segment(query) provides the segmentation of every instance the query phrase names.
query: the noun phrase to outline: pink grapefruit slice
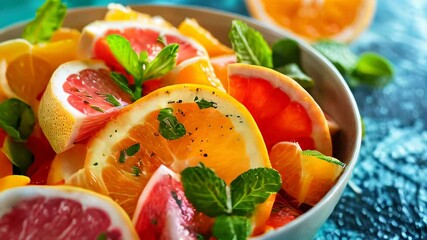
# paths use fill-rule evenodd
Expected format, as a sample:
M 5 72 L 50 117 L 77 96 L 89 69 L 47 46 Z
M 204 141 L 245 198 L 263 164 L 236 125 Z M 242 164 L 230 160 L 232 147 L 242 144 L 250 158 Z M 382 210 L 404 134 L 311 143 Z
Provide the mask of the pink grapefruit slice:
M 137 239 L 137 235 L 127 214 L 113 200 L 98 194 L 79 188 L 64 186 L 57 187 L 47 186 L 26 186 L 15 188 L 1 192 L 0 197 L 0 239 L 46 239 L 46 237 L 52 237 L 58 239 Z
M 130 97 L 116 85 L 109 75 L 109 69 L 102 61 L 88 60 L 86 61 L 73 61 L 63 64 L 54 72 L 41 100 L 38 114 L 40 125 L 44 133 L 55 152 L 59 153 L 68 149 L 75 143 L 87 138 L 94 132 L 102 127 L 110 118 L 115 113 L 122 107 L 130 103 L 131 101 Z

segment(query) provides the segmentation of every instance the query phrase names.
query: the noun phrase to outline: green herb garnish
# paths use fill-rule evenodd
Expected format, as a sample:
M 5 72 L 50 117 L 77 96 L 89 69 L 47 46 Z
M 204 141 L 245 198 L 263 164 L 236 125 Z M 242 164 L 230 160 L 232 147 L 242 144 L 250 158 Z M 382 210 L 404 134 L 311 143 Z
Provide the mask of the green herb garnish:
M 300 58 L 300 50 L 298 42 L 294 40 L 288 38 L 284 38 L 275 42 L 272 46 L 272 51 L 273 67 L 276 68 L 284 66 L 293 63 L 298 65 L 299 66 L 301 65 Z
M 111 94 L 106 94 L 105 96 L 105 100 L 111 104 L 112 105 L 116 107 L 121 106 L 120 102 Z
M 239 216 L 220 216 L 215 219 L 215 222 L 213 228 L 213 234 L 217 240 L 231 240 L 229 239 L 238 240 L 247 240 L 248 236 L 252 233 L 252 226 L 250 218 Z
M 203 98 L 201 100 L 196 96 L 194 100 L 198 106 L 200 108 L 198 109 L 203 109 L 212 107 L 213 108 L 217 108 L 217 103 L 216 103 L 212 101 L 208 101 Z
M 174 117 L 172 108 L 165 108 L 160 110 L 157 120 L 160 122 L 159 127 L 159 131 L 162 136 L 167 139 L 170 140 L 178 139 L 186 134 L 186 130 L 183 124 L 179 122 L 175 116 Z
M 100 107 L 94 105 L 90 105 L 91 108 L 99 112 L 104 113 L 104 109 L 103 111 Z
M 62 26 L 62 23 L 66 13 L 66 6 L 59 0 L 47 0 L 37 11 L 36 16 L 34 20 L 27 24 L 23 32 L 22 37 L 27 40 L 32 44 L 43 43 L 49 41 L 56 30 Z
M 118 162 L 121 163 L 125 163 L 126 161 L 126 154 L 124 150 L 120 151 Z
M 233 49 L 236 53 L 237 58 L 237 62 L 250 64 L 268 67 L 269 68 L 273 67 L 272 60 L 272 56 L 271 50 L 268 44 L 260 33 L 254 29 L 249 27 L 247 24 L 239 20 L 233 20 L 232 23 L 231 29 L 228 35 Z
M 129 84 L 127 78 L 122 74 L 112 71 L 114 72 L 110 72 L 110 76 L 113 81 L 123 90 L 127 93 L 135 100 L 133 91 L 129 88 Z
M 300 84 L 303 88 L 307 89 L 312 87 L 314 86 L 314 82 L 312 78 L 306 75 L 299 67 L 296 63 L 292 63 L 276 68 L 275 70 L 291 78 Z
M 335 158 L 328 156 L 325 155 L 315 150 L 305 150 L 300 153 L 303 155 L 308 156 L 312 156 L 327 162 L 332 163 L 338 165 L 339 165 L 344 168 L 346 164 L 342 162 Z
M 345 77 L 349 76 L 354 70 L 356 66 L 357 61 L 357 57 L 350 49 L 346 44 L 330 40 L 324 40 L 316 42 L 312 46 L 317 50 L 329 60 L 338 70 L 341 74 Z
M 33 154 L 28 148 L 25 143 L 21 142 L 17 142 L 13 140 L 14 139 L 8 137 L 5 141 L 3 147 L 3 151 L 7 157 L 16 168 L 19 171 L 15 174 L 25 175 L 29 167 L 33 162 L 34 159 Z
M 0 105 L 0 127 L 11 137 L 16 141 L 21 142 L 26 140 L 31 134 L 33 130 L 35 123 L 35 117 L 33 112 L 30 106 L 20 100 L 13 98 L 3 101 Z
M 132 167 L 133 175 L 138 177 L 139 176 L 140 176 L 142 172 L 141 171 L 137 166 L 132 166 L 131 169 Z
M 281 180 L 280 175 L 276 170 L 268 168 L 260 168 L 252 169 L 242 174 L 232 181 L 230 187 L 210 169 L 201 164 L 196 167 L 190 167 L 181 172 L 181 179 L 186 197 L 192 203 L 196 210 L 202 212 L 208 216 L 216 218 L 213 230 L 214 236 L 218 239 L 246 239 L 252 231 L 250 218 L 255 210 L 257 204 L 263 203 L 272 193 L 277 193 L 281 187 Z
M 135 83 L 133 92 L 127 83 L 128 82 L 123 80 L 123 76 L 115 74 L 111 75 L 113 79 L 121 88 L 127 92 L 132 92 L 133 101 L 142 97 L 142 83 L 147 80 L 159 77 L 164 75 L 176 66 L 176 60 L 179 47 L 179 44 L 170 44 L 163 48 L 155 58 L 151 61 L 148 60 L 148 53 L 144 51 L 138 54 L 133 50 L 129 41 L 120 35 L 113 34 L 106 37 L 107 42 L 113 54 L 117 60 L 126 70 L 129 73 L 133 76 Z
M 127 148 L 125 151 L 128 157 L 129 156 L 134 156 L 140 149 L 140 144 L 138 143 L 135 144 Z

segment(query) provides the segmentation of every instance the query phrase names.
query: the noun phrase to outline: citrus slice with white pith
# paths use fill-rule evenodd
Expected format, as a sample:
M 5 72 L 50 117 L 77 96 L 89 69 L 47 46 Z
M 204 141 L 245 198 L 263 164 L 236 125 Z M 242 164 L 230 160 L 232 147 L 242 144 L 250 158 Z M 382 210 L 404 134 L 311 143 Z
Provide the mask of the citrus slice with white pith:
M 138 239 L 137 235 L 128 216 L 114 201 L 102 195 L 79 188 L 67 186 L 54 187 L 50 186 L 26 186 L 24 187 L 19 187 L 4 191 L 0 193 L 0 204 L 2 207 L 0 210 L 0 238 L 3 239 L 29 238 L 34 239 L 46 239 L 46 237 L 53 237 L 56 239 L 101 239 Z
M 54 72 L 41 100 L 39 110 L 39 123 L 44 133 L 55 152 L 59 153 L 70 148 L 74 143 L 86 138 L 95 131 L 103 126 L 117 110 L 131 102 L 130 97 L 117 86 L 109 75 L 110 71 L 102 61 L 88 60 L 86 61 L 74 61 L 68 62 L 62 65 Z
M 188 167 L 197 165 L 201 162 L 211 169 L 228 184 L 239 175 L 251 168 L 264 167 L 270 167 L 267 151 L 261 135 L 255 122 L 246 108 L 226 93 L 214 88 L 202 85 L 182 84 L 161 88 L 138 100 L 121 111 L 109 121 L 106 126 L 90 139 L 84 169 L 65 183 L 86 187 L 109 196 L 120 204 L 131 216 L 134 212 L 138 198 L 153 173 L 161 164 L 170 168 L 175 172 L 179 172 Z M 272 206 L 272 201 L 267 207 L 260 209 L 266 214 L 259 214 L 260 225 L 266 222 Z M 166 133 L 179 134 L 177 138 L 172 139 Z M 167 126 L 175 126 L 179 129 L 170 130 Z
M 230 95 L 234 97 L 247 108 L 254 118 L 262 134 L 268 149 L 271 149 L 274 144 L 283 141 L 294 141 L 299 143 L 302 149 L 315 149 L 329 156 L 332 155 L 332 143 L 326 118 L 319 106 L 308 92 L 292 79 L 274 70 L 259 66 L 244 64 L 228 64 L 229 87 L 228 90 Z

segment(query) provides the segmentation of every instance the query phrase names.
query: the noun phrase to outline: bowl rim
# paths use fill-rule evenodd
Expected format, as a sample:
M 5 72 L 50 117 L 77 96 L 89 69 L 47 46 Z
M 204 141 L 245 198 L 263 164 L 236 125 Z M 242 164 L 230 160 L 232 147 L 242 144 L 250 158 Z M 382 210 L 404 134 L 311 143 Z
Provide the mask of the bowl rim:
M 351 110 L 354 114 L 355 121 L 356 125 L 354 146 L 350 154 L 349 161 L 339 179 L 323 198 L 314 206 L 284 226 L 259 236 L 252 237 L 251 239 L 263 239 L 269 237 L 276 237 L 280 236 L 282 232 L 285 232 L 289 229 L 294 228 L 301 224 L 320 211 L 332 199 L 334 195 L 339 194 L 340 199 L 343 192 L 339 193 L 341 187 L 345 188 L 350 178 L 354 168 L 357 162 L 360 150 L 362 138 L 362 127 L 360 113 L 355 99 L 349 87 L 342 76 L 333 64 L 322 55 L 303 39 L 285 30 L 272 25 L 269 25 L 253 18 L 239 14 L 222 10 L 201 6 L 177 4 L 173 5 L 155 4 L 131 4 L 126 6 L 133 8 L 149 7 L 156 8 L 166 8 L 174 10 L 186 10 L 229 17 L 242 20 L 249 23 L 253 26 L 262 28 L 279 34 L 285 37 L 291 38 L 297 41 L 300 47 L 311 54 L 319 61 L 323 62 L 334 74 L 345 93 L 351 105 Z M 83 6 L 67 9 L 67 14 L 76 14 L 82 11 L 102 11 L 107 10 L 107 6 Z M 25 20 L 10 25 L 0 29 L 0 36 L 11 30 L 16 29 L 23 28 L 30 20 Z

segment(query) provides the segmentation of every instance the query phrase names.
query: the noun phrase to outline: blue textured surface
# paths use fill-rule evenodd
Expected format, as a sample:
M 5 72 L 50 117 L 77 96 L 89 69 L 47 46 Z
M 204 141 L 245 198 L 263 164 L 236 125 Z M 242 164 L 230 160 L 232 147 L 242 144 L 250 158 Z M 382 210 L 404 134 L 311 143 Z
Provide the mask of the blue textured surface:
M 420 0 L 392 1 L 387 0 L 378 0 L 376 16 L 369 31 L 365 32 L 351 47 L 357 52 L 373 51 L 381 54 L 390 59 L 395 67 L 395 81 L 383 89 L 358 88 L 353 91 L 366 125 L 366 135 L 363 141 L 360 156 L 351 181 L 332 215 L 316 235 L 314 239 L 427 239 L 427 102 L 426 98 L 427 84 L 427 2 Z M 15 22 L 24 20 L 32 17 L 36 8 L 44 1 L 40 0 L 21 0 L 7 1 L 1 0 L 0 5 L 0 28 Z M 185 4 L 212 7 L 247 15 L 247 11 L 242 1 L 213 1 L 191 0 L 145 1 L 127 0 L 129 1 L 115 1 L 127 4 L 153 3 L 172 4 Z M 105 5 L 107 0 L 68 0 L 68 6 Z

